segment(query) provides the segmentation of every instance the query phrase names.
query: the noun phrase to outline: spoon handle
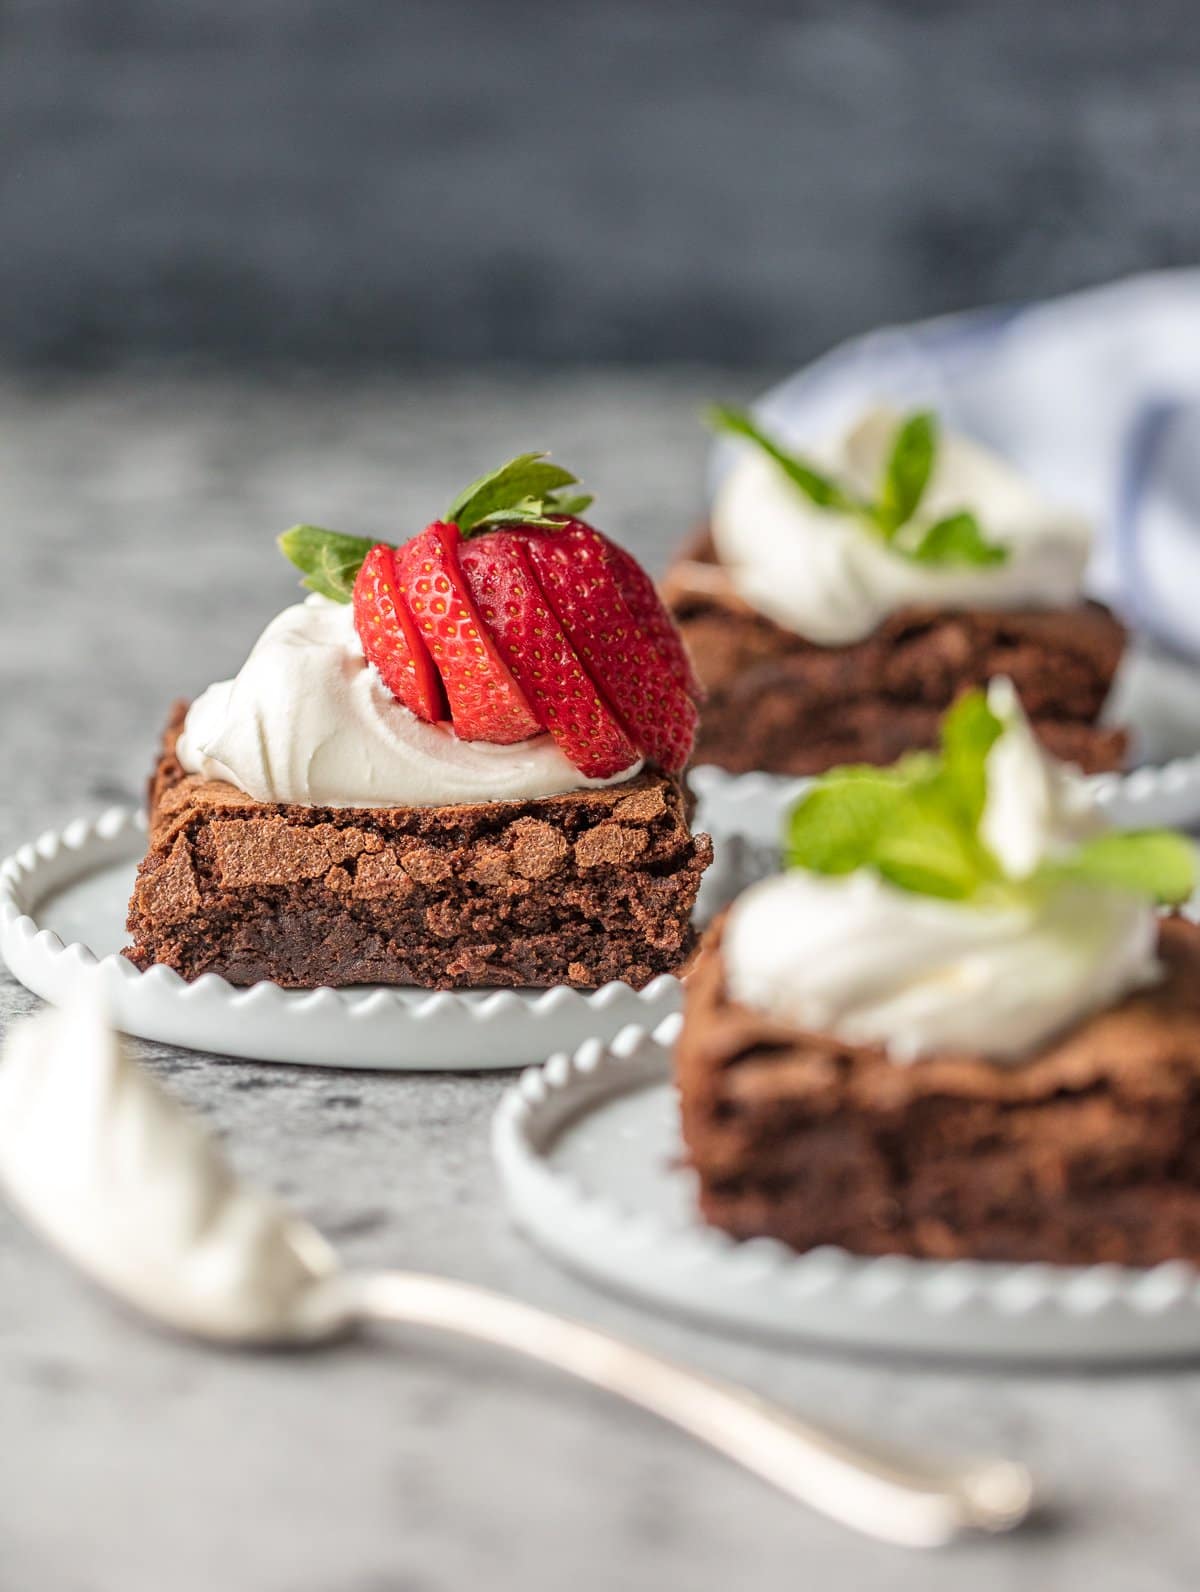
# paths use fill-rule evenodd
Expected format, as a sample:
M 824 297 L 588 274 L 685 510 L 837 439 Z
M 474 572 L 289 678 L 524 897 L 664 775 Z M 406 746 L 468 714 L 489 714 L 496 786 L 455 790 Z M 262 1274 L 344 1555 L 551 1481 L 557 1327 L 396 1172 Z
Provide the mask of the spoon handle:
M 1019 1465 L 999 1459 L 939 1464 L 897 1454 L 808 1425 L 740 1388 L 705 1377 L 584 1325 L 466 1283 L 421 1274 L 394 1272 L 352 1278 L 353 1308 L 362 1319 L 435 1327 L 511 1350 L 560 1369 L 658 1415 L 795 1498 L 846 1525 L 883 1540 L 909 1546 L 938 1547 L 969 1531 L 1005 1532 L 1027 1515 L 1033 1495 L 1028 1473 Z

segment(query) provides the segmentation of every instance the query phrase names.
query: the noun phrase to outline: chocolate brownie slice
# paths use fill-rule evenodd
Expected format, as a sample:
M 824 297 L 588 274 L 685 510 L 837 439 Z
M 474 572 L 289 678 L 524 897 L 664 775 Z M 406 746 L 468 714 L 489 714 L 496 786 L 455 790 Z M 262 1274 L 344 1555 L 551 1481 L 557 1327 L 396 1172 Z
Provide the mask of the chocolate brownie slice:
M 212 971 L 240 986 L 267 979 L 290 988 L 375 983 L 441 988 L 570 985 L 588 990 L 618 979 L 641 987 L 657 974 L 677 970 L 693 950 L 691 914 L 712 843 L 688 830 L 688 802 L 678 780 L 647 770 L 620 785 L 528 801 L 433 807 L 325 808 L 259 803 L 231 785 L 186 774 L 174 754 L 185 708 L 176 708 L 150 789 L 150 844 L 136 880 L 127 926 L 134 942 L 126 953 L 139 968 L 165 964 L 190 980 Z
M 797 1031 L 736 1003 L 726 991 L 719 927 L 690 980 L 676 1060 L 684 1136 L 706 1220 L 740 1238 L 771 1236 L 801 1251 L 829 1243 L 863 1254 L 1146 1265 L 1178 1257 L 1200 1263 L 1200 927 L 1174 917 L 1162 923 L 1160 944 L 1164 981 L 1079 1024 L 1017 1066 L 996 1065 L 975 1054 L 946 1054 L 898 1066 L 878 1047 L 846 1044 L 829 1035 Z
M 669 570 L 662 590 L 707 691 L 693 762 L 713 763 L 737 773 L 755 770 L 807 776 L 844 763 L 888 764 L 911 749 L 933 747 L 942 713 L 963 691 L 1003 674 L 1011 678 L 1040 739 L 1054 755 L 1092 772 L 1120 767 L 1125 748 L 1124 732 L 1097 724 L 1124 648 L 1124 630 L 1108 610 L 1090 601 L 1070 610 L 945 610 L 910 607 L 891 616 L 867 639 L 835 648 L 815 645 L 750 608 L 737 594 L 705 537 Z

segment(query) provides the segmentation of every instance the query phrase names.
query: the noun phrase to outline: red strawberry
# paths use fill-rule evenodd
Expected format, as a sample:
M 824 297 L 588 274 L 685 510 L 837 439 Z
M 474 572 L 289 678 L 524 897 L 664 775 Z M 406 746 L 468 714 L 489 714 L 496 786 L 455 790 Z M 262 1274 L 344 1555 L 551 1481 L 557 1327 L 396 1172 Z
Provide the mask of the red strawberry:
M 419 718 L 428 722 L 441 722 L 449 717 L 442 683 L 417 626 L 398 594 L 395 550 L 382 542 L 370 550 L 358 573 L 353 590 L 354 623 L 367 660 L 374 665 L 392 694 Z
M 460 566 L 461 534 L 457 526 L 435 522 L 396 551 L 398 591 L 416 623 L 442 679 L 456 735 L 462 740 L 481 740 L 504 745 L 536 736 L 542 728 L 480 616 Z
M 697 703 L 703 701 L 705 692 L 696 674 L 686 647 L 650 576 L 627 550 L 601 537 L 610 551 L 613 571 L 636 625 L 651 641 L 662 658 L 671 678 Z M 591 527 L 579 522 L 580 530 L 599 536 Z
M 463 545 L 460 564 L 484 620 L 544 726 L 574 765 L 589 778 L 607 778 L 624 770 L 638 759 L 638 750 L 607 706 L 563 631 L 535 576 L 525 532 L 503 531 L 485 534 Z
M 528 551 L 538 582 L 581 661 L 635 743 L 646 755 L 670 773 L 684 768 L 693 746 L 698 716 L 696 706 L 632 611 L 619 583 L 618 550 L 600 533 L 578 521 L 559 531 L 543 531 L 529 536 Z

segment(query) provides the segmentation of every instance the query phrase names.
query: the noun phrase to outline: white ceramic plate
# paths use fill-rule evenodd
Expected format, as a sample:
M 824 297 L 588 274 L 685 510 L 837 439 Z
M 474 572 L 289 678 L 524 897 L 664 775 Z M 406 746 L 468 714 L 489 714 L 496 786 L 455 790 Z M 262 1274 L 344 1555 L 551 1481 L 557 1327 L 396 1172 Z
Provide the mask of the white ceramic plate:
M 679 1027 L 677 1016 L 660 1025 L 657 1038 L 631 1028 L 607 1046 L 595 1041 L 525 1074 L 506 1094 L 494 1123 L 493 1149 L 510 1209 L 518 1225 L 553 1258 L 607 1288 L 715 1327 L 800 1342 L 951 1357 L 1030 1361 L 1110 1362 L 1184 1358 L 1200 1354 L 1200 1273 L 1179 1262 L 1142 1271 L 1112 1266 L 1074 1267 L 856 1257 L 835 1248 L 799 1255 L 767 1239 L 740 1244 L 701 1223 L 694 1210 L 692 1176 L 679 1166 L 680 1146 L 668 1044 Z
M 127 809 L 114 809 L 94 823 L 77 820 L 60 833 L 48 833 L 0 863 L 0 952 L 14 976 L 42 998 L 61 1004 L 83 980 L 96 980 L 104 987 L 117 1027 L 139 1037 L 253 1060 L 388 1070 L 475 1070 L 524 1066 L 561 1049 L 572 1049 L 594 1034 L 608 1039 L 632 1022 L 653 1024 L 680 1007 L 679 980 L 665 974 L 640 991 L 617 981 L 591 994 L 572 990 L 443 992 L 375 987 L 288 992 L 269 982 L 239 990 L 212 973 L 189 984 L 166 966 L 142 973 L 118 953 L 126 940 L 124 922 L 135 870 L 146 845 L 144 819 Z
M 1119 827 L 1165 826 L 1189 828 L 1200 824 L 1200 700 L 1200 669 L 1141 645 L 1130 652 L 1118 675 L 1107 717 L 1135 728 L 1134 752 L 1139 764 L 1128 773 L 1095 775 L 1092 781 L 1105 808 Z M 721 840 L 738 837 L 754 848 L 777 849 L 785 814 L 808 783 L 805 779 L 762 773 L 735 775 L 709 764 L 692 770 L 689 778 L 698 802 L 694 825 Z

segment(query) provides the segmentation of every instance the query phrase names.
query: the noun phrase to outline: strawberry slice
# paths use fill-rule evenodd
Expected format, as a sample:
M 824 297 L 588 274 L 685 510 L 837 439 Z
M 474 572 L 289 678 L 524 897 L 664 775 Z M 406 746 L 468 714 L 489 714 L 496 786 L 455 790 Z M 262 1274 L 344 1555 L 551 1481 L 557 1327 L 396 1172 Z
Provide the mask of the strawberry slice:
M 696 674 L 685 644 L 648 573 L 627 550 L 612 542 L 584 522 L 577 522 L 566 531 L 567 536 L 578 536 L 583 533 L 604 543 L 609 552 L 613 572 L 638 629 L 648 637 L 661 657 L 671 679 L 684 690 L 693 701 L 699 703 L 704 700 L 705 692 Z
M 356 576 L 352 599 L 355 626 L 367 660 L 374 665 L 393 696 L 419 718 L 427 722 L 443 722 L 449 715 L 441 680 L 415 622 L 402 601 L 398 592 L 395 550 L 382 542 L 371 549 Z
M 528 551 L 538 582 L 578 656 L 634 742 L 646 756 L 670 773 L 685 767 L 694 743 L 698 712 L 687 691 L 633 611 L 622 590 L 617 550 L 601 533 L 578 521 L 559 531 L 542 531 L 529 535 Z
M 505 746 L 537 735 L 542 727 L 482 619 L 460 567 L 462 537 L 457 525 L 436 522 L 397 550 L 398 595 L 409 610 L 441 676 L 455 732 L 462 740 L 481 740 Z
M 541 589 L 531 561 L 526 533 L 502 531 L 484 535 L 462 546 L 460 564 L 483 619 L 542 722 L 569 760 L 588 778 L 606 778 L 625 770 L 639 758 L 638 750 L 593 683 Z

